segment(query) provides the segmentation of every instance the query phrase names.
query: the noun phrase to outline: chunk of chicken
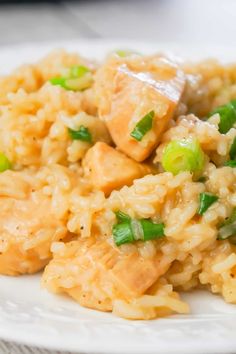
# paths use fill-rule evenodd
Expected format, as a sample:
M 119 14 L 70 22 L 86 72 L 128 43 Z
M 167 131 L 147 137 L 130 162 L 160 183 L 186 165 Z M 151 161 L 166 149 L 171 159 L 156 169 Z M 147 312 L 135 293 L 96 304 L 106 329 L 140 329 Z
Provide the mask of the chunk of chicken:
M 32 176 L 28 175 L 23 172 L 6 171 L 0 175 L 0 207 L 1 211 L 0 218 L 0 274 L 15 275 L 27 273 L 33 273 L 43 268 L 48 262 L 51 256 L 50 248 L 52 241 L 63 239 L 67 233 L 66 228 L 61 220 L 58 219 L 51 209 L 51 199 L 29 182 Z
M 105 121 L 113 139 L 118 148 L 137 161 L 142 161 L 146 159 L 156 147 L 164 130 L 167 128 L 168 123 L 173 116 L 176 107 L 181 97 L 185 84 L 185 76 L 178 66 L 173 62 L 165 57 L 157 56 L 148 57 L 132 56 L 125 58 L 120 58 L 116 56 L 112 56 L 108 60 L 98 71 L 96 76 L 95 89 L 100 118 Z M 145 134 L 141 141 L 137 141 L 130 135 L 137 124 L 145 115 L 154 110 L 154 116 L 151 130 Z
M 138 297 L 144 293 L 160 276 L 166 272 L 169 266 L 158 251 L 149 258 L 143 258 L 139 253 L 136 246 L 128 254 L 122 253 L 120 249 L 114 246 L 107 240 L 97 240 L 91 238 L 87 239 L 82 239 L 65 244 L 61 243 L 57 243 L 53 245 L 55 251 L 53 259 L 45 269 L 42 280 L 43 286 L 53 292 L 66 292 L 83 306 L 104 311 L 111 311 L 113 306 L 113 300 L 118 299 L 123 299 L 127 300 L 131 298 Z
M 93 147 L 89 149 L 83 161 L 83 165 L 85 173 L 85 175 L 90 181 L 94 188 L 101 190 L 106 194 L 104 195 L 109 195 L 113 189 L 118 189 L 125 185 L 131 185 L 134 179 L 142 177 L 146 174 L 151 173 L 151 169 L 146 165 L 134 161 L 105 143 L 101 142 L 97 142 Z

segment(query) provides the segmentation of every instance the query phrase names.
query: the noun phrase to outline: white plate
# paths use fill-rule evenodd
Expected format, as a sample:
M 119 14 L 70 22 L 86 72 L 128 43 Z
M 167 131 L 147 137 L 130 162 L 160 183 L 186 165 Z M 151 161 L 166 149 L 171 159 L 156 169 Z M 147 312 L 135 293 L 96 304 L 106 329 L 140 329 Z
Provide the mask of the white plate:
M 173 316 L 169 318 L 150 321 L 139 321 L 133 322 L 117 318 L 112 315 L 83 308 L 67 297 L 52 295 L 40 289 L 40 275 L 15 278 L 0 276 L 0 338 L 43 347 L 51 349 L 66 350 L 83 353 L 121 354 L 144 354 L 159 353 L 204 354 L 217 353 L 226 354 L 236 352 L 236 337 L 235 333 L 236 313 L 236 306 L 226 304 L 221 298 L 202 291 L 196 291 L 182 296 L 191 304 L 192 314 L 184 316 Z M 101 59 L 109 50 L 120 48 L 131 48 L 146 53 L 157 51 L 172 51 L 189 59 L 197 59 L 209 56 L 216 56 L 224 61 L 236 61 L 236 54 L 234 49 L 221 47 L 195 48 L 189 46 L 180 47 L 175 44 L 153 43 L 131 43 L 126 41 L 106 42 L 91 41 L 81 42 L 62 43 L 32 44 L 1 48 L 0 55 L 0 71 L 5 72 L 22 63 L 36 60 L 53 48 L 62 47 L 81 52 L 83 55 Z

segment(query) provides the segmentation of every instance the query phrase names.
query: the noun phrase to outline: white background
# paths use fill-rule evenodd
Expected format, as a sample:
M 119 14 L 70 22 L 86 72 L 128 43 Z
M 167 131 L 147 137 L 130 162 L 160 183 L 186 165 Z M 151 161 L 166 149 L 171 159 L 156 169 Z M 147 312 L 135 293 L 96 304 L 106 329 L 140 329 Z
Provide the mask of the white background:
M 40 41 L 52 39 L 66 39 L 86 37 L 93 38 L 119 38 L 147 40 L 188 42 L 194 43 L 236 45 L 236 0 L 90 0 L 80 0 L 78 1 L 62 1 L 58 4 L 41 4 L 12 5 L 8 4 L 0 6 L 0 44 L 5 44 L 29 41 Z

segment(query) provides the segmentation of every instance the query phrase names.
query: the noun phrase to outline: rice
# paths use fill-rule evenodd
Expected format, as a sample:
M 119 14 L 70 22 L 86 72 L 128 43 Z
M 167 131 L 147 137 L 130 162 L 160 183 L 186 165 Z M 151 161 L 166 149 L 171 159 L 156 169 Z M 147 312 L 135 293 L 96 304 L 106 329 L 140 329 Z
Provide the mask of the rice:
M 42 182 L 38 176 L 42 171 L 38 172 L 32 171 L 7 171 L 0 176 L 0 181 L 1 225 L 0 268 L 2 274 L 14 275 L 18 274 L 33 273 L 41 269 L 46 265 L 51 257 L 50 247 L 52 241 L 61 240 L 67 236 L 67 230 L 63 219 L 65 212 L 63 203 L 59 209 L 59 204 L 53 207 L 53 198 L 44 194 L 43 185 L 46 181 Z M 50 172 L 56 172 L 56 165 Z M 61 197 L 65 194 L 61 189 Z M 56 186 L 57 190 L 61 187 Z
M 46 266 L 42 278 L 42 285 L 54 293 L 66 293 L 83 306 L 104 311 L 111 311 L 118 316 L 131 319 L 149 319 L 166 316 L 176 313 L 187 314 L 190 310 L 188 304 L 181 300 L 178 291 L 188 291 L 200 286 L 222 295 L 227 302 L 236 303 L 236 246 L 228 240 L 218 240 L 219 226 L 231 216 L 236 204 L 236 170 L 224 164 L 230 159 L 230 150 L 236 135 L 236 129 L 233 125 L 225 135 L 219 132 L 220 115 L 216 113 L 207 120 L 203 119 L 212 109 L 236 97 L 236 84 L 235 65 L 224 66 L 217 62 L 210 60 L 200 63 L 186 63 L 180 67 L 168 67 L 170 61 L 159 56 L 143 58 L 135 54 L 125 58 L 112 57 L 100 65 L 74 54 L 56 51 L 37 63 L 20 67 L 10 75 L 0 78 L 0 151 L 11 161 L 12 169 L 0 173 L 1 236 L 0 241 L 0 274 L 14 275 L 37 272 Z M 116 152 L 109 124 L 114 108 L 120 114 L 129 112 L 133 120 L 127 123 L 129 130 L 155 99 L 147 87 L 141 88 L 142 97 L 137 95 L 139 89 L 134 78 L 140 68 L 152 72 L 156 70 L 162 83 L 177 72 L 177 76 L 185 79 L 185 88 L 176 107 L 160 137 L 156 148 L 143 163 L 138 160 L 130 167 L 132 156 L 126 150 L 130 160 L 122 153 L 115 159 L 107 153 L 101 159 L 98 148 L 100 142 L 108 145 Z M 166 147 L 171 141 L 186 138 L 196 139 L 204 153 L 204 165 L 200 176 L 195 176 L 187 170 L 175 175 L 163 170 L 162 159 Z M 113 227 L 117 222 L 116 214 L 119 210 L 136 220 L 144 219 L 157 223 L 164 223 L 165 237 L 144 242 L 140 240 L 117 247 L 114 242 Z M 95 84 L 83 91 L 71 91 L 49 82 L 50 78 L 64 75 L 73 65 L 86 66 L 93 75 Z M 128 181 L 119 188 L 113 188 L 109 196 L 98 184 L 101 177 L 112 186 L 119 177 L 115 168 L 121 162 L 120 174 L 124 174 Z M 160 121 L 173 111 L 172 103 L 159 93 L 156 111 Z M 202 217 L 198 215 L 200 193 L 210 193 L 218 196 L 218 200 L 206 210 Z M 85 126 L 93 138 L 89 140 L 73 140 L 67 129 L 77 130 Z M 116 67 L 121 64 L 135 73 L 127 78 L 119 72 L 115 78 Z M 154 141 L 156 136 L 152 130 L 140 144 L 141 149 L 147 149 L 149 140 Z M 94 158 L 90 166 L 86 166 L 86 157 L 91 148 L 95 149 Z M 140 178 L 135 169 L 138 165 L 146 168 L 146 175 Z M 95 180 L 90 177 L 90 169 L 98 165 Z M 117 124 L 117 131 L 124 135 L 122 124 Z M 204 177 L 206 182 L 200 182 L 198 177 Z M 182 86 L 177 82 L 175 90 Z

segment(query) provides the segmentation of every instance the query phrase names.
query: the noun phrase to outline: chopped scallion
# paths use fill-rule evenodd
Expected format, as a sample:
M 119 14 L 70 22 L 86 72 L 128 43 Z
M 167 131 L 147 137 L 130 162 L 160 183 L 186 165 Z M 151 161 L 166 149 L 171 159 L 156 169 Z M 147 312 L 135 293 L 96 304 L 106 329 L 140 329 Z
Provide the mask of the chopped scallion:
M 92 87 L 91 86 L 93 82 L 93 78 L 91 73 L 87 73 L 87 74 L 79 78 L 69 78 L 65 80 L 66 89 L 74 91 L 82 91 L 90 87 Z
M 66 89 L 67 89 L 66 84 L 66 78 L 62 77 L 55 77 L 53 78 L 52 78 L 48 81 L 53 85 L 57 85 L 62 87 Z
M 114 240 L 116 245 L 119 246 L 126 243 L 131 243 L 135 241 L 130 221 L 126 222 L 119 223 L 114 225 L 112 231 Z
M 222 228 L 219 229 L 218 238 L 218 239 L 223 240 L 224 240 L 229 238 L 229 242 L 231 237 L 236 235 L 236 221 L 232 223 L 220 227 Z
M 7 157 L 2 153 L 0 151 L 0 172 L 3 172 L 9 169 L 11 169 L 11 164 Z
M 143 241 L 152 240 L 164 237 L 164 224 L 162 223 L 155 223 L 150 220 L 147 220 L 143 219 L 139 221 L 141 225 L 143 232 Z
M 154 111 L 151 111 L 148 113 L 138 122 L 133 130 L 130 135 L 136 140 L 139 141 L 141 141 L 146 134 L 146 133 L 152 129 L 153 120 L 155 113 Z
M 228 239 L 229 241 L 230 242 L 234 244 L 236 243 L 236 208 L 235 208 L 232 213 L 230 217 L 220 226 L 218 234 L 218 238 L 219 240 L 223 240 Z
M 231 100 L 230 102 L 235 109 L 236 109 L 236 99 Z
M 230 160 L 226 162 L 225 165 L 226 166 L 228 166 L 234 168 L 236 167 L 236 160 Z
M 70 78 L 80 78 L 90 71 L 87 67 L 80 65 L 82 66 L 73 66 L 70 68 L 69 75 Z
M 115 53 L 120 57 L 126 57 L 133 54 L 135 53 L 130 50 L 124 50 L 120 49 L 122 50 L 116 50 Z
M 236 106 L 235 101 L 228 102 L 230 103 L 218 107 L 214 110 L 207 116 L 211 117 L 213 115 L 218 113 L 220 117 L 219 128 L 220 133 L 225 134 L 231 129 L 236 122 Z
M 121 211 L 116 211 L 118 212 L 115 212 L 116 217 L 118 222 L 122 222 L 129 221 L 131 220 L 130 216 L 125 213 Z
M 82 125 L 81 125 L 78 130 L 73 130 L 69 128 L 68 129 L 69 134 L 72 140 L 79 140 L 88 142 L 92 142 L 92 136 L 88 128 L 87 128 Z
M 162 159 L 162 163 L 164 170 L 172 173 L 176 175 L 181 172 L 186 171 L 195 172 L 199 172 L 203 169 L 204 165 L 204 154 L 200 146 L 200 145 L 196 139 L 189 138 L 189 139 L 174 140 L 169 143 L 164 149 Z
M 67 69 L 64 76 L 51 78 L 49 81 L 52 85 L 58 85 L 62 87 L 67 90 L 80 91 L 84 90 L 88 88 L 92 85 L 93 81 L 92 73 L 91 72 L 87 67 L 83 66 L 72 66 L 71 68 Z
M 199 200 L 200 204 L 199 206 L 198 213 L 199 215 L 203 215 L 207 210 L 210 206 L 218 200 L 218 196 L 214 195 L 210 193 L 200 193 Z
M 164 237 L 164 223 L 155 223 L 150 219 L 141 219 L 139 220 L 135 219 L 131 219 L 128 215 L 120 211 L 116 213 L 118 223 L 113 226 L 113 236 L 115 244 L 118 246 L 125 243 L 131 243 L 139 240 L 141 241 L 145 241 L 158 239 Z

